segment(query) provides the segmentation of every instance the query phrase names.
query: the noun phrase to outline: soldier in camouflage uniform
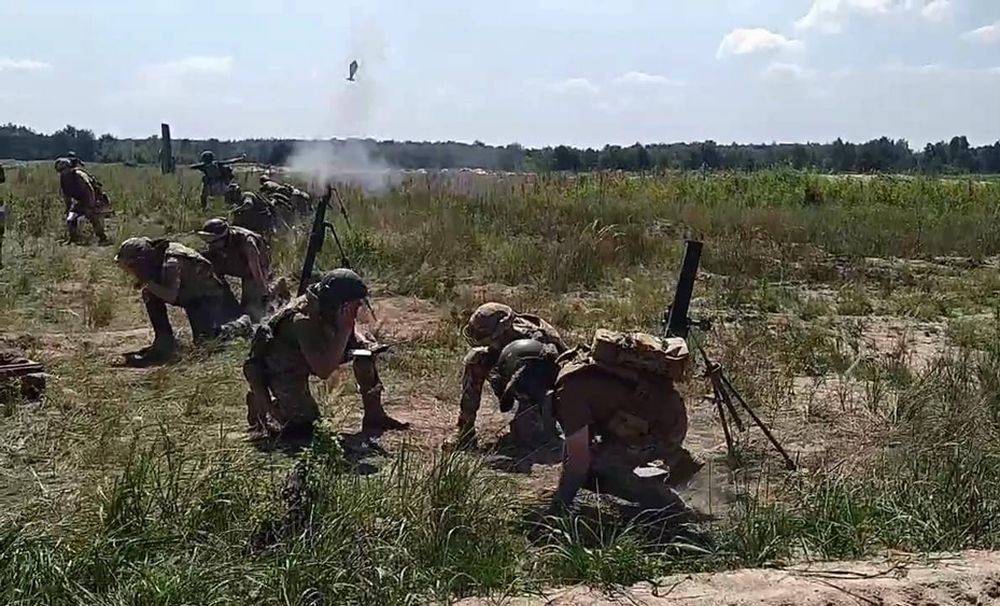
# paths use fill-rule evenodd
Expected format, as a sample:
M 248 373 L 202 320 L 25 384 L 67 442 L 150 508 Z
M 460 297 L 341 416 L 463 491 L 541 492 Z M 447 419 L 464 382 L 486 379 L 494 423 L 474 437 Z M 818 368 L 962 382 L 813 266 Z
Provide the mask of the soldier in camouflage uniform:
M 319 408 L 309 389 L 309 376 L 326 379 L 344 362 L 351 361 L 364 408 L 362 432 L 370 436 L 385 430 L 404 430 L 410 426 L 389 417 L 382 405 L 382 385 L 370 349 L 360 349 L 371 346 L 355 333 L 355 321 L 358 310 L 368 295 L 368 288 L 357 274 L 347 269 L 338 269 L 328 273 L 258 328 L 251 345 L 251 352 L 243 368 L 249 388 L 246 398 L 248 423 L 252 436 L 266 435 L 275 429 L 285 436 L 310 433 L 319 416 Z
M 464 330 L 464 336 L 474 347 L 465 355 L 458 425 L 459 444 L 470 447 L 476 445 L 475 422 L 481 402 L 483 386 L 497 362 L 502 350 L 513 341 L 524 339 L 533 339 L 554 349 L 557 354 L 565 351 L 566 347 L 555 328 L 537 316 L 516 313 L 509 306 L 493 302 L 480 306 L 471 316 Z
M 701 467 L 682 446 L 689 425 L 685 406 L 670 377 L 597 363 L 586 355 L 586 350 L 578 349 L 563 356 L 552 396 L 552 408 L 565 436 L 563 466 L 558 488 L 553 500 L 553 510 L 570 505 L 579 489 L 584 486 L 634 502 L 646 509 L 684 509 L 683 502 L 672 488 L 687 481 Z M 653 464 L 662 460 L 663 466 Z
M 177 342 L 168 317 L 166 304 L 183 307 L 189 321 L 195 345 L 211 339 L 233 336 L 244 329 L 249 329 L 249 318 L 241 316 L 238 304 L 228 285 L 214 273 L 210 262 L 195 251 L 179 243 L 167 240 L 136 237 L 126 240 L 120 247 L 115 260 L 120 267 L 134 278 L 141 289 L 142 297 L 154 334 L 154 341 L 151 346 L 126 355 L 126 364 L 133 366 L 146 366 L 167 361 L 176 352 Z
M 234 182 L 229 184 L 226 193 L 226 200 L 231 208 L 232 224 L 259 234 L 269 243 L 279 227 L 283 225 L 273 204 L 254 192 L 243 192 L 238 184 Z
M 80 238 L 79 229 L 79 220 L 82 216 L 88 220 L 102 245 L 111 244 L 104 232 L 103 220 L 99 206 L 98 195 L 93 178 L 80 168 L 73 168 L 72 162 L 65 158 L 60 158 L 55 161 L 55 168 L 60 177 L 60 187 L 66 206 L 67 212 L 66 223 L 70 242 L 79 242 Z
M 259 322 L 266 312 L 271 274 L 270 263 L 270 246 L 259 234 L 238 226 L 232 226 L 224 219 L 218 218 L 207 221 L 198 234 L 209 246 L 203 254 L 211 263 L 216 274 L 220 276 L 233 276 L 241 279 L 241 309 L 255 322 Z
M 234 179 L 235 175 L 232 168 L 226 163 L 216 161 L 214 153 L 206 149 L 200 155 L 200 162 L 189 166 L 193 169 L 202 172 L 202 187 L 200 199 L 202 208 L 206 210 L 209 198 L 225 196 L 229 185 Z
M 279 182 L 273 179 L 267 174 L 262 174 L 259 179 L 260 185 L 260 192 L 265 196 L 272 199 L 279 199 L 287 203 L 292 211 L 299 214 L 304 214 L 312 212 L 312 207 L 311 198 L 309 194 L 291 185 Z

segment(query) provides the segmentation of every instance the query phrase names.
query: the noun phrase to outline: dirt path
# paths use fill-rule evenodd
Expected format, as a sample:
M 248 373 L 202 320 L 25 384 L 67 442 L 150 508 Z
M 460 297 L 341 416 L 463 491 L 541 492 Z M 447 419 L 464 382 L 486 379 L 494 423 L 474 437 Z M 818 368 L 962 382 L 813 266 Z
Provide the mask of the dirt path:
M 928 558 L 922 561 L 890 560 L 813 564 L 781 569 L 751 569 L 711 574 L 676 575 L 664 578 L 655 585 L 644 583 L 610 594 L 581 587 L 576 587 L 548 592 L 542 597 L 513 599 L 500 602 L 472 598 L 459 603 L 465 606 L 481 606 L 500 603 L 512 606 L 543 604 L 554 606 L 600 606 L 621 604 L 654 606 L 671 604 L 696 605 L 840 606 L 871 605 L 893 606 L 966 604 L 971 605 L 1000 604 L 1000 552 L 969 551 Z

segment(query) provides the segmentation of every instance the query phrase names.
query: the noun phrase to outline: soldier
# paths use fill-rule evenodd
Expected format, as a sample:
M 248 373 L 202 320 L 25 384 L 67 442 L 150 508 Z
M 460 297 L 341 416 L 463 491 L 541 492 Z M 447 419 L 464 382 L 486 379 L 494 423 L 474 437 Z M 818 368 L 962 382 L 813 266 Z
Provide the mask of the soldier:
M 564 352 L 566 347 L 555 328 L 537 316 L 515 313 L 509 306 L 492 302 L 481 305 L 471 316 L 464 330 L 464 335 L 473 347 L 465 356 L 458 424 L 458 440 L 460 445 L 472 447 L 476 444 L 475 423 L 481 400 L 483 386 L 504 348 L 512 342 L 521 339 L 532 339 L 553 347 L 558 354 Z
M 266 300 L 269 294 L 270 268 L 270 248 L 266 241 L 259 234 L 238 226 L 231 226 L 225 219 L 217 218 L 206 221 L 198 235 L 209 245 L 204 255 L 211 263 L 216 274 L 220 276 L 233 276 L 241 279 L 241 309 L 255 322 L 259 322 L 266 310 Z
M 574 350 L 560 360 L 561 366 L 552 396 L 553 410 L 565 436 L 563 465 L 558 488 L 553 500 L 553 509 L 570 505 L 578 491 L 584 485 L 637 503 L 645 509 L 684 508 L 683 503 L 671 487 L 687 481 L 701 467 L 682 446 L 689 425 L 684 401 L 674 387 L 673 373 L 656 373 L 597 362 L 581 350 Z M 687 347 L 678 339 L 669 345 L 678 364 L 687 364 Z M 650 465 L 653 461 L 663 461 L 669 470 Z
M 258 328 L 251 345 L 251 352 L 243 368 L 249 387 L 246 398 L 249 429 L 254 436 L 270 433 L 272 420 L 282 435 L 309 434 L 319 417 L 318 406 L 309 389 L 309 376 L 327 379 L 342 363 L 351 360 L 364 408 L 362 432 L 370 436 L 385 430 L 402 430 L 410 426 L 388 416 L 381 402 L 382 387 L 371 351 L 356 349 L 370 345 L 355 332 L 355 320 L 359 308 L 368 296 L 368 289 L 360 277 L 350 269 L 338 269 L 330 272 Z
M 83 161 L 78 158 L 76 152 L 71 150 L 72 151 L 68 151 L 65 157 L 70 161 L 72 168 L 83 168 L 85 165 Z
M 55 161 L 55 168 L 60 176 L 60 186 L 67 211 L 66 223 L 70 242 L 79 242 L 79 219 L 84 216 L 91 224 L 100 244 L 104 245 L 111 244 L 104 232 L 103 220 L 98 207 L 99 203 L 92 178 L 81 169 L 72 167 L 71 161 L 65 158 L 60 158 Z
M 226 193 L 226 200 L 231 208 L 232 224 L 252 231 L 262 236 L 269 243 L 281 223 L 273 204 L 254 192 L 242 192 L 238 183 L 229 183 Z
M 312 212 L 311 198 L 309 194 L 291 185 L 279 182 L 271 178 L 270 175 L 265 173 L 260 176 L 260 192 L 266 196 L 273 199 L 276 198 L 285 201 L 293 212 L 301 214 Z
M 489 376 L 489 382 L 498 399 L 501 412 L 510 413 L 517 406 L 516 412 L 509 425 L 511 438 L 521 447 L 535 448 L 551 442 L 558 435 L 549 396 L 559 372 L 558 358 L 560 354 L 554 345 L 546 344 L 534 339 L 518 339 L 503 348 Z
M 195 251 L 179 243 L 161 239 L 135 237 L 127 240 L 121 245 L 115 259 L 117 264 L 137 281 L 154 334 L 152 346 L 125 355 L 125 363 L 130 366 L 147 366 L 168 361 L 177 350 L 177 342 L 167 314 L 166 304 L 176 305 L 184 309 L 190 324 L 194 343 L 199 345 L 211 339 L 228 337 L 249 329 L 249 318 L 241 317 L 238 304 L 228 285 L 213 272 L 210 262 Z
M 206 209 L 210 197 L 226 196 L 229 184 L 236 178 L 233 170 L 229 165 L 237 159 L 220 162 L 216 161 L 213 151 L 205 150 L 200 155 L 200 162 L 189 166 L 190 168 L 202 172 L 202 188 L 200 198 L 202 209 Z

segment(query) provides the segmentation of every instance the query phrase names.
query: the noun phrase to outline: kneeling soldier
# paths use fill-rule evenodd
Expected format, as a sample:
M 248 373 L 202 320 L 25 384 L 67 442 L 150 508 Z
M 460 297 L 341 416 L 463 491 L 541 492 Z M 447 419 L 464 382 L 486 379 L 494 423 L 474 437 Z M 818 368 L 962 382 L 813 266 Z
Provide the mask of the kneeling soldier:
M 137 280 L 154 334 L 154 343 L 149 347 L 126 355 L 126 364 L 132 366 L 144 366 L 167 361 L 177 349 L 177 342 L 167 314 L 166 304 L 176 305 L 184 309 L 191 327 L 194 343 L 198 344 L 249 327 L 248 319 L 241 316 L 238 304 L 228 285 L 213 272 L 210 262 L 195 251 L 181 244 L 164 239 L 153 240 L 145 237 L 127 239 L 120 247 L 115 260 L 120 267 Z
M 283 435 L 309 433 L 319 417 L 319 408 L 309 389 L 309 376 L 326 379 L 344 362 L 351 360 L 364 408 L 362 432 L 370 435 L 385 430 L 407 429 L 409 425 L 387 416 L 381 401 L 382 386 L 372 353 L 359 348 L 367 345 L 355 332 L 355 321 L 358 310 L 368 296 L 367 286 L 357 274 L 347 269 L 338 269 L 330 272 L 258 328 L 252 343 L 250 355 L 243 368 L 249 387 L 246 398 L 248 422 L 251 434 L 268 433 L 273 420 Z
M 701 467 L 682 446 L 689 425 L 684 401 L 674 387 L 674 381 L 684 374 L 688 356 L 687 346 L 682 339 L 669 339 L 664 342 L 644 334 L 625 335 L 599 330 L 592 353 L 588 355 L 576 351 L 564 356 L 553 394 L 554 413 L 565 435 L 563 467 L 552 506 L 569 506 L 583 485 L 638 503 L 645 509 L 683 508 L 683 503 L 671 487 L 687 481 Z M 629 364 L 627 349 L 637 344 L 653 359 L 660 358 L 657 364 Z M 606 345 L 618 341 L 618 352 L 605 357 Z M 655 461 L 662 461 L 668 470 L 649 465 Z
M 211 263 L 216 274 L 220 276 L 233 276 L 241 279 L 241 295 L 240 308 L 255 322 L 259 322 L 266 312 L 270 277 L 270 247 L 261 235 L 244 228 L 230 225 L 225 219 L 218 218 L 207 221 L 197 234 L 209 245 L 204 255 Z
M 554 349 L 557 354 L 567 349 L 555 328 L 537 316 L 515 313 L 509 306 L 491 302 L 480 306 L 471 316 L 464 330 L 465 337 L 473 346 L 462 361 L 464 365 L 458 425 L 458 437 L 460 445 L 471 446 L 475 444 L 475 423 L 481 402 L 483 386 L 505 347 L 519 339 L 533 339 Z

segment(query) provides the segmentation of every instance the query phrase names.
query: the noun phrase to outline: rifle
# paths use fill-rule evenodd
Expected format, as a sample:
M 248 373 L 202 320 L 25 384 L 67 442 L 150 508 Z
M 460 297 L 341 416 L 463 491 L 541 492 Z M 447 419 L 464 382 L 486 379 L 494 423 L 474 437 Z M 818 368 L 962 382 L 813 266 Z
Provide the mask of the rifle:
M 316 209 L 301 273 L 297 292 L 299 296 L 303 295 L 311 281 L 315 265 L 316 256 L 321 251 L 325 238 L 326 230 L 329 230 L 333 237 L 341 257 L 341 266 L 353 270 L 352 264 L 347 256 L 334 226 L 325 219 L 326 210 L 336 191 L 334 187 L 328 184 L 326 192 L 317 204 Z M 374 318 L 375 313 L 369 300 L 365 297 L 364 302 Z
M 700 329 L 703 333 L 711 329 L 711 324 L 708 320 L 694 321 L 688 315 L 689 309 L 703 245 L 700 241 L 686 240 L 683 260 L 672 302 L 665 312 L 663 320 L 665 336 L 683 338 L 693 343 L 706 367 L 706 376 L 713 386 L 713 399 L 723 430 L 730 458 L 734 455 L 734 445 L 729 422 L 729 418 L 740 432 L 744 431 L 744 424 L 734 403 L 738 404 L 761 430 L 782 457 L 788 470 L 795 470 L 796 465 L 765 423 L 761 420 L 724 373 L 721 364 L 711 360 L 695 334 L 691 332 L 692 328 Z

